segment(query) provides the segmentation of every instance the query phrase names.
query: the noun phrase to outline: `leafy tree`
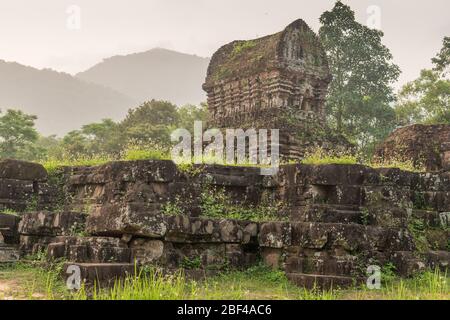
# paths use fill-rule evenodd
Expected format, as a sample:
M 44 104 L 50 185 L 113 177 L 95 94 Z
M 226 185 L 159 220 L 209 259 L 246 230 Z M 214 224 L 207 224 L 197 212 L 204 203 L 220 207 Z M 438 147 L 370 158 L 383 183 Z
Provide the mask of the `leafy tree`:
M 24 160 L 32 159 L 37 151 L 33 145 L 38 139 L 38 133 L 34 127 L 37 116 L 25 114 L 21 111 L 8 109 L 4 115 L 0 117 L 0 157 L 9 158 L 26 159 Z
M 399 98 L 396 107 L 397 121 L 399 125 L 406 125 L 416 123 L 425 123 L 430 124 L 445 123 L 450 124 L 450 81 L 447 77 L 450 64 L 450 37 L 445 37 L 443 43 L 443 47 L 438 55 L 432 59 L 434 66 L 433 70 L 422 70 L 419 78 L 406 84 L 399 92 Z
M 440 72 L 445 76 L 446 75 L 450 72 L 450 37 L 444 37 L 443 43 L 443 47 L 437 55 L 437 56 L 432 59 L 432 61 L 435 67 L 434 68 L 435 71 Z
M 152 145 L 167 149 L 171 145 L 170 138 L 170 134 L 174 129 L 178 127 L 179 121 L 179 115 L 176 106 L 170 102 L 153 100 L 149 102 L 146 102 L 137 108 L 129 110 L 128 114 L 124 120 L 120 123 L 121 128 L 126 136 L 126 140 L 134 144 L 146 146 Z
M 90 154 L 101 154 L 118 155 L 124 143 L 124 134 L 121 132 L 119 124 L 110 119 L 103 119 L 102 122 L 85 125 L 81 128 L 81 133 L 86 136 L 87 141 L 88 145 L 87 148 Z
M 381 43 L 383 33 L 378 30 L 371 29 L 357 22 L 354 13 L 349 6 L 337 1 L 333 9 L 322 14 L 320 18 L 321 25 L 319 35 L 327 55 L 333 79 L 331 83 L 327 100 L 328 119 L 332 127 L 358 145 L 363 151 L 368 152 L 375 144 L 386 136 L 393 128 L 395 124 L 395 111 L 389 106 L 395 99 L 391 85 L 397 80 L 400 73 L 399 67 L 392 63 L 392 56 L 388 48 Z
M 207 117 L 208 113 L 207 106 L 204 102 L 200 106 L 192 105 L 186 105 L 181 107 L 177 110 L 179 117 L 179 124 L 178 124 L 180 128 L 184 128 L 192 132 L 193 132 L 194 121 L 203 121 L 203 122 L 207 121 Z
M 62 154 L 62 158 L 76 158 L 83 155 L 91 155 L 88 149 L 88 140 L 86 136 L 79 130 L 75 130 L 70 132 L 64 136 L 61 142 L 61 147 L 63 150 Z

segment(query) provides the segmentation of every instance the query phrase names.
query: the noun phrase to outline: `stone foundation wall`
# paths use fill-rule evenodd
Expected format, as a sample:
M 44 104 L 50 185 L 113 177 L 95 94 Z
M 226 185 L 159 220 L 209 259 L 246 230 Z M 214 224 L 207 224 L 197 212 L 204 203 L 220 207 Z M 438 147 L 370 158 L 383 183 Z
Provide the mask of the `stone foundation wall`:
M 273 177 L 261 176 L 259 168 L 211 166 L 195 166 L 178 169 L 171 161 L 132 161 L 110 163 L 99 167 L 67 168 L 49 178 L 48 190 L 55 190 L 43 194 L 44 199 L 53 199 L 49 206 L 55 208 L 52 212 L 40 210 L 23 214 L 16 233 L 20 235 L 19 247 L 23 254 L 37 253 L 45 249 L 49 259 L 62 258 L 81 267 L 87 280 L 93 274 L 102 274 L 105 278 L 133 268 L 135 262 L 142 265 L 158 265 L 170 270 L 180 268 L 206 273 L 229 268 L 241 268 L 263 261 L 267 264 L 285 271 L 290 279 L 300 285 L 348 285 L 364 278 L 367 266 L 393 263 L 401 275 L 408 276 L 427 267 L 447 269 L 450 258 L 450 173 L 420 173 L 406 172 L 396 169 L 374 169 L 359 165 L 286 165 Z M 201 200 L 203 192 L 222 189 L 234 205 L 244 208 L 256 208 L 280 202 L 284 204 L 268 222 L 260 218 L 258 222 L 209 217 Z M 167 210 L 167 203 L 177 204 L 179 211 Z

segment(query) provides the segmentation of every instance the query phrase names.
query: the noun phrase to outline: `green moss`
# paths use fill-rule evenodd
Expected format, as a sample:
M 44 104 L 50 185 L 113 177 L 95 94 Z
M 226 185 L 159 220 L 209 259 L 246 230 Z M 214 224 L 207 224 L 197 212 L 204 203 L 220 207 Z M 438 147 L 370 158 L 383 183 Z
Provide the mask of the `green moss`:
M 244 51 L 248 49 L 254 48 L 256 45 L 256 41 L 252 40 L 248 40 L 248 41 L 237 42 L 234 46 L 233 48 L 232 55 L 234 57 L 241 54 Z

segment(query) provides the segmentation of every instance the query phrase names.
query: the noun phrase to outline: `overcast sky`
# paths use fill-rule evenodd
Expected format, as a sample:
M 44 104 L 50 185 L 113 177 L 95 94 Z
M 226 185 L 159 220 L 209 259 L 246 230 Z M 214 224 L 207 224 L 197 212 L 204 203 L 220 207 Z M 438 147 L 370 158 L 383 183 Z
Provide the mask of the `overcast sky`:
M 219 46 L 236 39 L 249 39 L 280 31 L 293 20 L 302 17 L 316 32 L 319 27 L 319 15 L 333 6 L 335 0 L 153 0 L 38 0 L 0 0 L 0 59 L 17 62 L 40 68 L 50 68 L 71 73 L 82 71 L 108 56 L 144 51 L 157 46 L 202 56 L 210 56 Z M 356 12 L 357 20 L 365 24 L 369 17 L 366 9 L 373 4 L 380 8 L 381 30 L 385 33 L 384 42 L 391 50 L 403 72 L 400 83 L 416 78 L 421 68 L 430 67 L 430 59 L 440 49 L 443 37 L 450 34 L 450 0 L 345 0 Z M 79 30 L 72 11 L 67 9 L 73 4 L 81 9 Z

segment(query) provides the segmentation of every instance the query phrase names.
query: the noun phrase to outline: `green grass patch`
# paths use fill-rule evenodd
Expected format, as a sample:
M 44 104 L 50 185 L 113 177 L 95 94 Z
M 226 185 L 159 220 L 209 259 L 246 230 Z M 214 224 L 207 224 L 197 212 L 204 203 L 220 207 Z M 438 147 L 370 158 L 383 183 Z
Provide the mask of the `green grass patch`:
M 105 164 L 115 160 L 109 156 L 104 156 L 98 155 L 100 156 L 95 156 L 91 157 L 83 156 L 78 158 L 70 159 L 71 158 L 65 159 L 50 159 L 45 161 L 41 163 L 47 171 L 50 174 L 59 170 L 60 168 L 65 167 L 88 166 L 96 166 Z
M 122 158 L 122 160 L 132 161 L 135 160 L 169 160 L 171 159 L 169 154 L 163 151 L 158 150 L 144 149 L 130 149 L 126 150 Z
M 312 152 L 306 155 L 304 159 L 300 162 L 303 164 L 312 165 L 340 164 L 352 165 L 358 163 L 357 157 L 352 155 L 346 154 L 330 154 L 321 148 L 317 148 Z
M 422 166 L 418 165 L 414 165 L 412 161 L 405 160 L 405 161 L 394 160 L 391 160 L 387 161 L 375 161 L 365 164 L 373 168 L 397 168 L 404 171 L 415 172 L 426 172 L 426 169 Z
M 130 276 L 121 280 L 117 280 L 110 288 L 97 286 L 90 288 L 82 287 L 78 292 L 69 292 L 60 277 L 62 263 L 54 264 L 46 270 L 38 264 L 20 263 L 10 266 L 0 266 L 0 299 L 43 299 L 58 300 L 62 299 L 87 300 L 176 300 L 223 299 L 238 300 L 242 299 L 255 300 L 265 299 L 270 300 L 450 300 L 450 283 L 447 275 L 438 270 L 423 272 L 410 279 L 400 279 L 391 274 L 382 278 L 381 288 L 372 290 L 362 286 L 346 289 L 333 288 L 328 290 L 324 290 L 317 288 L 310 289 L 300 288 L 290 283 L 282 271 L 272 269 L 263 265 L 258 265 L 242 271 L 228 271 L 202 281 L 194 281 L 187 279 L 181 271 L 170 274 L 165 274 L 159 269 L 149 267 L 145 268 L 136 276 Z M 390 269 L 387 265 L 383 272 Z

